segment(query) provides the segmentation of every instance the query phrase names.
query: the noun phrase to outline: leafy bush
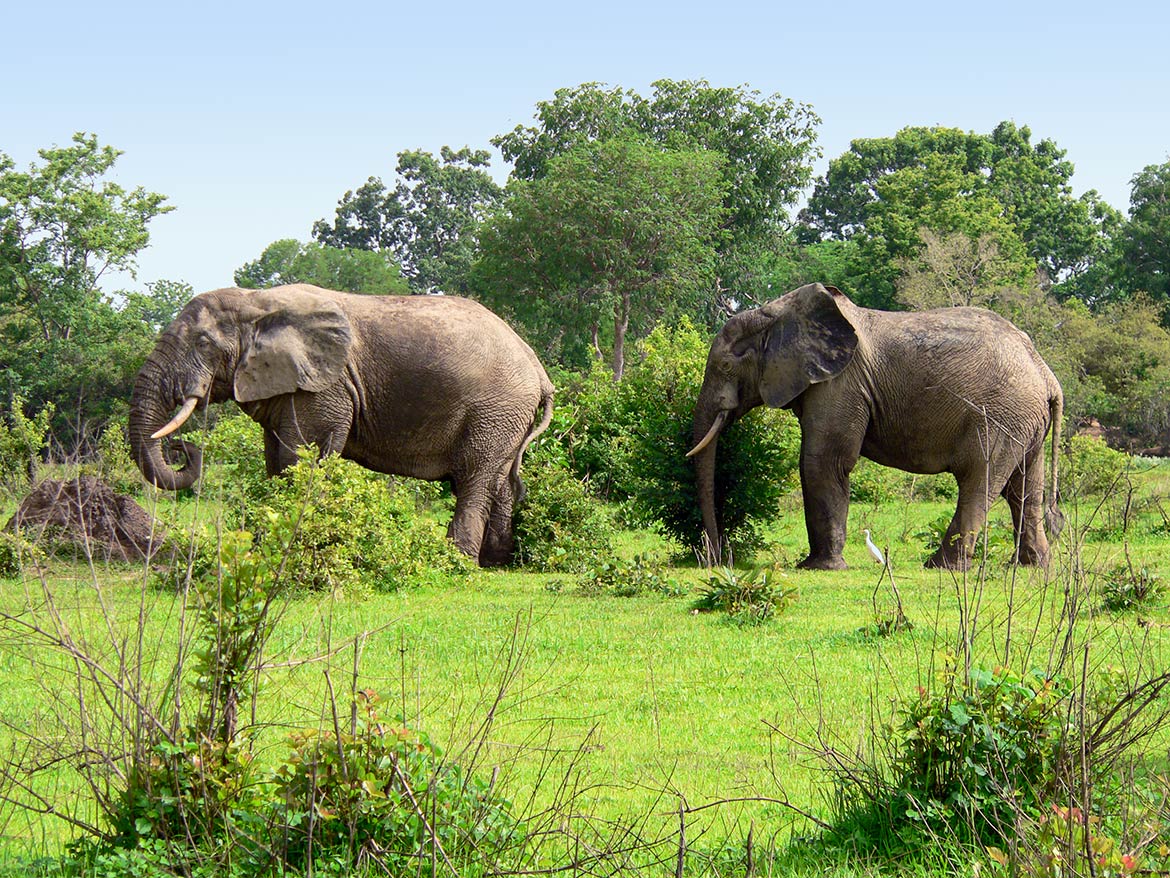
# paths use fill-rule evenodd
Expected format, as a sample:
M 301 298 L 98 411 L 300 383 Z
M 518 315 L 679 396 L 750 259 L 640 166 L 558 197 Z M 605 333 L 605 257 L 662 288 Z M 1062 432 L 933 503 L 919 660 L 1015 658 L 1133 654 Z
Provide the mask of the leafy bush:
M 894 815 L 931 831 L 972 829 L 985 842 L 1001 838 L 1021 809 L 1038 817 L 1045 797 L 1055 784 L 1058 763 L 1067 734 L 1064 703 L 1071 693 L 1068 684 L 1034 670 L 1020 675 L 1003 666 L 991 670 L 972 668 L 966 681 L 953 665 L 944 670 L 937 690 L 920 689 L 917 698 L 901 705 L 902 724 L 890 733 L 896 742 L 895 778 L 892 796 Z
M 35 463 L 42 449 L 46 448 L 55 407 L 49 402 L 32 418 L 26 417 L 23 410 L 24 400 L 16 395 L 5 423 L 0 419 L 0 489 L 15 495 L 27 490 Z
M 623 501 L 635 524 L 656 524 L 684 546 L 698 545 L 703 530 L 692 462 L 684 456 L 693 444 L 693 410 L 702 382 L 710 341 L 685 319 L 675 328 L 659 326 L 639 343 L 637 360 L 628 367 L 621 383 L 615 387 L 598 366 L 567 403 L 574 409 L 573 428 L 566 436 L 569 460 L 579 474 L 587 474 L 614 499 Z M 793 417 L 785 411 L 759 408 L 722 432 L 719 439 L 716 469 L 716 491 L 721 500 L 721 525 L 734 550 L 751 552 L 761 546 L 760 527 L 776 517 L 781 496 L 795 486 L 800 431 Z
M 262 509 L 265 516 L 285 517 L 299 522 L 281 573 L 290 584 L 315 590 L 360 589 L 371 585 L 378 590 L 394 590 L 433 577 L 441 578 L 470 571 L 473 563 L 451 543 L 438 523 L 418 513 L 411 489 L 332 454 L 317 462 L 315 448 L 300 451 L 300 460 L 279 479 L 270 480 L 276 489 Z M 257 528 L 263 540 L 264 526 Z
M 693 606 L 696 611 L 709 612 L 716 611 L 726 613 L 730 621 L 740 625 L 759 625 L 785 609 L 798 596 L 795 587 L 786 585 L 781 582 L 783 574 L 774 569 L 766 567 L 753 567 L 744 574 L 729 566 L 714 570 Z
M 1072 498 L 1092 494 L 1099 495 L 1115 487 L 1122 475 L 1129 469 L 1131 461 L 1129 456 L 1111 448 L 1102 440 L 1087 436 L 1072 436 L 1067 453 L 1063 456 L 1060 474 L 1060 489 L 1063 496 Z
M 629 561 L 614 559 L 601 562 L 581 578 L 578 583 L 578 593 L 588 596 L 630 597 L 655 593 L 670 596 L 677 596 L 685 593 L 686 589 L 674 578 L 667 576 L 664 563 L 656 558 L 639 554 Z
M 264 453 L 263 427 L 241 412 L 219 417 L 211 430 L 190 437 L 204 449 L 204 489 L 222 502 L 232 524 L 238 527 L 249 527 L 248 515 L 271 497 L 277 488 L 277 483 L 267 475 Z
M 1110 570 L 1097 587 L 1103 609 L 1114 612 L 1130 610 L 1153 604 L 1164 592 L 1160 576 L 1146 567 L 1133 568 L 1129 563 L 1117 565 Z
M 490 863 L 500 852 L 523 842 L 525 828 L 510 814 L 510 805 L 478 778 L 443 760 L 440 750 L 422 733 L 381 717 L 376 692 L 358 692 L 353 727 L 345 731 L 309 729 L 293 733 L 288 757 L 275 773 L 276 834 L 289 840 L 283 862 L 295 868 L 308 868 L 312 860 L 354 865 L 364 859 L 378 864 L 382 874 L 430 874 L 425 865 L 431 858 L 459 860 L 471 856 Z
M 17 578 L 28 566 L 44 561 L 44 553 L 40 548 L 24 539 L 20 534 L 0 530 L 0 578 Z
M 515 517 L 516 553 L 518 563 L 547 571 L 582 571 L 612 557 L 616 528 L 606 508 L 560 461 L 560 449 L 555 442 L 542 442 L 528 453 L 524 476 L 527 489 L 525 500 L 517 507 Z

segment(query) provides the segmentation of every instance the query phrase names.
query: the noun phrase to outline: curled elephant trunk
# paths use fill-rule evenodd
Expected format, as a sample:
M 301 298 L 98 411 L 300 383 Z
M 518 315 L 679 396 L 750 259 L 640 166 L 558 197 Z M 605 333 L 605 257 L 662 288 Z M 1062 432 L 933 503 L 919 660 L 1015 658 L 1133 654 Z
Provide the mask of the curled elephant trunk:
M 202 466 L 202 454 L 197 445 L 181 440 L 177 443 L 186 459 L 184 467 L 174 468 L 164 453 L 162 438 L 177 429 L 195 407 L 197 400 L 188 400 L 176 418 L 169 417 L 172 406 L 164 404 L 161 397 L 163 384 L 161 371 L 154 362 L 148 359 L 137 376 L 131 400 L 128 427 L 128 435 L 133 458 L 146 479 L 157 487 L 174 491 L 191 487 L 200 478 Z

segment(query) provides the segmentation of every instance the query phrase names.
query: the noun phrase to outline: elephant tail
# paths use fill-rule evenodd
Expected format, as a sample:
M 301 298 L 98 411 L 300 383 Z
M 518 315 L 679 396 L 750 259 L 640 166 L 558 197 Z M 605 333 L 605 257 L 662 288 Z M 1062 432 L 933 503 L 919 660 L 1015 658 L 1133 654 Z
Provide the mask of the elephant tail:
M 540 422 L 534 424 L 517 450 L 510 473 L 515 503 L 520 503 L 524 498 L 526 489 L 520 475 L 520 470 L 523 457 L 529 444 L 546 430 L 551 423 L 553 412 L 554 387 L 545 376 L 542 381 L 541 402 L 543 410 L 543 415 Z
M 1051 466 L 1050 485 L 1045 512 L 1045 523 L 1049 534 L 1053 537 L 1058 536 L 1063 528 L 1065 520 L 1058 507 L 1059 493 L 1059 458 L 1063 411 L 1063 393 L 1053 377 L 1052 383 L 1055 387 L 1050 391 L 1049 404 L 1051 439 Z

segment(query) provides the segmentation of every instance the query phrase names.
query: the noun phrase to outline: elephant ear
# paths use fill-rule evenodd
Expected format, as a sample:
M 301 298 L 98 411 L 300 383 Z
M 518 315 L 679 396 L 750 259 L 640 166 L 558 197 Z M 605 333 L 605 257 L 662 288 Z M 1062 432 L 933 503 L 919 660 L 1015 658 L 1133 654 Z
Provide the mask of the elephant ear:
M 352 338 L 352 330 L 348 319 L 336 301 L 298 287 L 282 287 L 252 295 L 251 301 L 259 310 L 250 341 L 246 342 L 234 378 L 234 396 L 238 402 L 250 402 L 300 390 L 319 392 L 337 380 L 345 367 Z
M 853 356 L 858 343 L 857 331 L 838 305 L 837 297 L 844 297 L 838 289 L 811 284 L 794 291 L 764 306 L 762 310 L 773 318 L 764 340 L 760 387 L 761 396 L 770 407 L 781 407 L 790 403 L 810 386 L 836 377 L 847 367 Z

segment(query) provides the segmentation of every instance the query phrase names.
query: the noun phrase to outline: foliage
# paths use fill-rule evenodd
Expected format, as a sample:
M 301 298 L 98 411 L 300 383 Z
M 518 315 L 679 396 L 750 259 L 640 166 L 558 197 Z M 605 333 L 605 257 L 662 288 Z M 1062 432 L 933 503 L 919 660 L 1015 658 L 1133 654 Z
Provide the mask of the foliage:
M 7 418 L 0 421 L 0 489 L 13 495 L 22 495 L 28 487 L 41 452 L 47 447 L 54 408 L 53 403 L 48 403 L 34 416 L 30 418 L 24 414 L 25 402 L 19 395 L 11 399 Z
M 747 87 L 714 87 L 704 80 L 678 81 L 663 79 L 653 83 L 650 97 L 594 82 L 558 90 L 551 100 L 538 102 L 535 125 L 521 125 L 491 141 L 515 167 L 513 177 L 519 180 L 536 180 L 547 174 L 554 159 L 588 142 L 640 137 L 666 150 L 715 152 L 723 156 L 728 237 L 721 242 L 719 276 L 737 289 L 746 280 L 742 267 L 751 265 L 760 252 L 766 251 L 787 220 L 786 208 L 794 204 L 811 178 L 811 163 L 819 156 L 814 128 L 821 122 L 810 107 L 775 94 L 766 97 Z
M 723 216 L 723 160 L 717 152 L 666 150 L 633 137 L 584 143 L 550 159 L 539 179 L 509 183 L 507 199 L 481 230 L 481 255 L 475 269 L 478 296 L 525 327 L 538 346 L 564 364 L 582 367 L 607 344 L 615 380 L 620 380 L 624 369 L 626 336 L 642 337 L 659 318 L 704 311 L 715 300 L 715 249 Z
M 898 301 L 912 310 L 959 306 L 974 306 L 994 308 L 1002 290 L 1028 283 L 1032 266 L 1005 253 L 1003 243 L 997 242 L 989 231 L 976 234 L 960 231 L 939 233 L 925 226 L 917 231 L 923 247 L 913 257 L 899 257 L 896 261 L 902 273 L 896 282 Z
M 491 861 L 503 850 L 523 844 L 525 827 L 511 815 L 510 804 L 496 795 L 488 784 L 444 760 L 441 751 L 422 733 L 381 715 L 376 692 L 359 691 L 351 727 L 345 731 L 306 729 L 290 735 L 290 753 L 276 772 L 274 794 L 278 831 L 288 842 L 283 862 L 297 869 L 309 868 L 314 859 L 319 863 L 339 861 L 353 867 L 364 860 L 376 863 L 388 874 L 432 874 L 426 864 L 429 860 L 461 861 L 471 857 Z
M 486 150 L 456 149 L 442 146 L 439 159 L 422 150 L 399 152 L 396 171 L 399 180 L 391 192 L 379 178 L 373 177 L 355 191 L 347 191 L 339 201 L 333 226 L 321 219 L 312 226 L 316 241 L 333 248 L 368 250 L 391 255 L 402 267 L 402 272 L 414 293 L 467 293 L 468 275 L 474 253 L 476 230 L 486 213 L 501 199 L 502 190 L 487 171 L 491 156 Z
M 982 529 L 975 535 L 973 553 L 970 560 L 977 565 L 1005 566 L 1012 563 L 1016 553 L 1015 535 L 1011 524 L 992 519 L 987 521 Z M 939 549 L 953 517 L 954 512 L 944 512 L 915 532 L 915 537 L 921 541 L 923 546 L 922 560 L 926 560 L 932 557 Z M 960 535 L 956 535 L 953 539 L 958 540 Z
M 1095 437 L 1076 435 L 1070 438 L 1066 452 L 1062 458 L 1060 491 L 1063 496 L 1081 498 L 1091 495 L 1100 495 L 1115 488 L 1123 475 L 1132 465 L 1128 455 L 1110 448 L 1104 441 Z
M 872 257 L 911 257 L 918 244 L 917 229 L 924 226 L 939 232 L 964 231 L 973 241 L 989 233 L 1003 252 L 1015 260 L 1020 241 L 1027 258 L 1042 268 L 1050 283 L 1083 273 L 1106 253 L 1109 237 L 1120 223 L 1120 214 L 1103 204 L 1093 190 L 1075 199 L 1070 182 L 1074 166 L 1050 138 L 1032 144 L 1030 128 L 1005 121 L 987 135 L 943 127 L 908 127 L 887 138 L 855 139 L 846 153 L 830 162 L 828 172 L 817 182 L 806 208 L 800 213 L 805 241 L 856 238 L 866 243 Z M 874 304 L 888 303 L 890 262 L 872 265 L 873 273 L 863 284 L 863 298 Z
M 161 280 L 146 284 L 148 293 L 128 292 L 124 294 L 126 301 L 123 311 L 128 319 L 137 319 L 155 333 L 160 332 L 169 325 L 196 293 L 190 284 L 180 281 Z
M 243 528 L 251 527 L 250 516 L 272 497 L 279 484 L 268 476 L 263 453 L 263 427 L 242 412 L 220 410 L 210 430 L 199 431 L 190 438 L 204 448 L 203 489 L 223 505 L 229 526 Z
M 516 556 L 519 563 L 539 570 L 576 572 L 587 570 L 613 556 L 616 528 L 605 506 L 588 490 L 587 485 L 576 478 L 557 457 L 557 449 L 549 442 L 543 441 L 528 451 L 525 473 L 526 497 L 517 507 L 515 518 Z
M 991 670 L 975 667 L 966 676 L 952 664 L 942 670 L 936 688 L 919 690 L 918 697 L 901 703 L 901 723 L 889 732 L 896 744 L 892 801 L 894 816 L 928 830 L 958 833 L 971 829 L 976 837 L 992 842 L 1011 830 L 1013 819 L 1022 810 L 1038 817 L 1043 802 L 1056 782 L 1058 765 L 1068 734 L 1064 702 L 1071 694 L 1067 683 L 1034 670 L 1021 674 L 1001 666 Z
M 596 596 L 630 597 L 652 594 L 660 594 L 668 596 L 679 596 L 687 591 L 676 579 L 668 575 L 662 561 L 648 555 L 638 554 L 629 560 L 615 558 L 600 561 L 578 580 L 577 591 L 584 596 Z
M 684 319 L 674 328 L 658 325 L 639 346 L 638 357 L 619 386 L 610 386 L 595 373 L 565 405 L 576 409 L 566 443 L 574 469 L 608 492 L 610 499 L 624 501 L 626 514 L 637 523 L 654 523 L 683 546 L 695 546 L 703 530 L 693 466 L 685 456 L 692 444 L 693 411 L 702 381 L 709 343 L 689 321 Z M 761 545 L 760 526 L 776 517 L 780 496 L 794 486 L 800 432 L 792 416 L 778 410 L 758 409 L 725 430 L 720 436 L 716 468 L 716 492 L 721 501 L 721 525 L 734 550 L 750 552 Z
M 341 249 L 312 242 L 303 244 L 293 239 L 281 239 L 269 245 L 258 259 L 237 269 L 234 275 L 235 282 L 241 287 L 254 289 L 294 283 L 305 283 L 342 291 L 382 295 L 407 294 L 410 290 L 399 269 L 385 254 L 359 249 Z
M 277 488 L 263 508 L 263 514 L 297 520 L 297 528 L 280 571 L 281 581 L 299 589 L 346 591 L 367 588 L 390 591 L 433 579 L 441 580 L 470 572 L 473 563 L 448 540 L 436 522 L 417 513 L 414 494 L 409 488 L 333 454 L 316 462 L 316 450 L 300 449 L 300 460 L 276 481 Z M 262 542 L 268 540 L 266 522 L 257 523 Z
M 90 472 L 119 494 L 130 494 L 138 492 L 142 488 L 143 480 L 139 470 L 132 459 L 124 425 L 124 418 L 107 425 L 98 438 L 95 456 L 90 462 L 82 466 L 82 472 Z
M 69 146 L 38 150 L 41 162 L 20 173 L 8 157 L 0 152 L 0 315 L 0 370 L 6 395 L 20 394 L 37 409 L 55 403 L 54 433 L 69 450 L 88 439 L 92 424 L 112 414 L 116 401 L 128 398 L 136 366 L 153 341 L 148 327 L 126 317 L 98 288 L 98 281 L 106 271 L 134 271 L 136 254 L 148 244 L 147 224 L 156 216 L 170 210 L 163 196 L 137 188 L 129 191 L 108 178 L 120 153 L 110 146 L 100 146 L 95 136 L 77 133 Z
M 27 540 L 19 532 L 0 531 L 0 578 L 15 578 L 19 576 L 29 567 L 43 563 L 45 556 L 41 548 Z
M 753 567 L 745 572 L 741 572 L 730 566 L 714 569 L 693 605 L 697 612 L 725 612 L 730 621 L 738 625 L 758 625 L 767 621 L 788 607 L 797 597 L 796 587 L 783 583 L 784 575 L 773 567 Z
M 1031 847 L 1036 852 L 1022 863 L 1022 873 L 1030 878 L 1062 878 L 1067 875 L 1075 876 L 1090 875 L 1100 878 L 1116 878 L 1135 873 L 1138 868 L 1138 860 L 1131 853 L 1124 853 L 1116 840 L 1101 829 L 1099 816 L 1084 814 L 1079 807 L 1068 807 L 1053 804 L 1048 812 L 1040 817 Z M 1003 867 L 1012 868 L 1011 857 L 1000 848 L 990 847 L 988 852 L 993 861 Z
M 1102 609 L 1113 612 L 1126 611 L 1149 606 L 1159 600 L 1166 590 L 1159 575 L 1148 567 L 1142 566 L 1135 569 L 1131 563 L 1117 564 L 1107 573 L 1097 587 L 1097 592 L 1101 600 Z
M 1134 291 L 1143 291 L 1163 306 L 1170 301 L 1170 249 L 1166 246 L 1170 238 L 1170 161 L 1157 165 L 1148 165 L 1131 180 L 1130 216 L 1121 233 L 1121 271 L 1130 289 Z

